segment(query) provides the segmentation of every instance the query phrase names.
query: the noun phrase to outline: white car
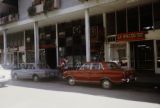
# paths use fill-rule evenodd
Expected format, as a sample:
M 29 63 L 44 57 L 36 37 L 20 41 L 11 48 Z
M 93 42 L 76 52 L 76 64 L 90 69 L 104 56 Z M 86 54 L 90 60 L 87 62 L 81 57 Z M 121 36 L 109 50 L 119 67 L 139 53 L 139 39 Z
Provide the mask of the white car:
M 11 70 L 9 69 L 7 69 L 7 67 L 3 65 L 0 65 L 0 87 L 2 87 L 11 80 Z

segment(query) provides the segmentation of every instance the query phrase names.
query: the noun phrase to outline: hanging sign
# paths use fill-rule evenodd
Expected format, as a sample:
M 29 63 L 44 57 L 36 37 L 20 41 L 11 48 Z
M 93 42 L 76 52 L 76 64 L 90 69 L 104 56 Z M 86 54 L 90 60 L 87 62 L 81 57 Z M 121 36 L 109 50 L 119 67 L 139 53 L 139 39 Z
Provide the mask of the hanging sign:
M 129 33 L 124 33 L 118 34 L 116 40 L 119 41 L 131 41 L 144 40 L 145 38 L 145 33 L 143 32 L 133 32 Z

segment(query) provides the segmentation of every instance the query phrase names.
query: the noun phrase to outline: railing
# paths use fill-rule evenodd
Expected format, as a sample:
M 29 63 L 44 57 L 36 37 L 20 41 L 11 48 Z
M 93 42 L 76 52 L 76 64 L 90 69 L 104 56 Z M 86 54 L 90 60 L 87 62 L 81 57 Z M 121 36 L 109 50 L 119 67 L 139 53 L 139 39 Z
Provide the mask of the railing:
M 37 14 L 44 13 L 42 12 L 47 13 L 49 11 L 51 11 L 55 9 L 58 9 L 60 6 L 60 0 L 36 0 L 32 2 L 32 7 L 31 5 L 28 9 L 28 12 L 29 16 L 33 16 Z
M 18 14 L 10 14 L 6 16 L 0 18 L 0 25 L 2 25 L 10 23 L 18 20 Z

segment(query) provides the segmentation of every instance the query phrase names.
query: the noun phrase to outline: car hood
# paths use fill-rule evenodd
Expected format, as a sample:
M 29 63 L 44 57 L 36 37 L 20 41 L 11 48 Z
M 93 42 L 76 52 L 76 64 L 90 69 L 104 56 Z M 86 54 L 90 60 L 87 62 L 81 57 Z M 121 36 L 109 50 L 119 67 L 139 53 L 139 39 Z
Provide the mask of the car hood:
M 5 78 L 10 79 L 11 79 L 11 70 L 5 69 L 0 69 L 0 76 L 5 76 Z

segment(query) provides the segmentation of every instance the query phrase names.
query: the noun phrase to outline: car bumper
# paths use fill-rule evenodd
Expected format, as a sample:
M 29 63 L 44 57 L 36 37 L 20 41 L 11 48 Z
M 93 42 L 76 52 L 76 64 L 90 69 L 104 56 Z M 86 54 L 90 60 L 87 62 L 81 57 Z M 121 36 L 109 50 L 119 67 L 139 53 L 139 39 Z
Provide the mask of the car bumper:
M 0 83 L 6 84 L 7 83 L 11 80 L 9 79 L 0 79 Z
M 136 77 L 134 77 L 130 78 L 122 79 L 122 82 L 127 83 L 134 82 L 136 79 Z

